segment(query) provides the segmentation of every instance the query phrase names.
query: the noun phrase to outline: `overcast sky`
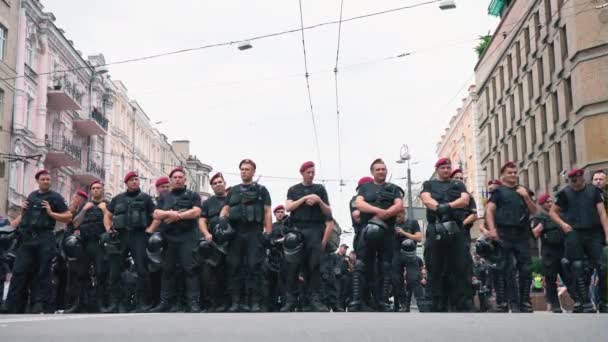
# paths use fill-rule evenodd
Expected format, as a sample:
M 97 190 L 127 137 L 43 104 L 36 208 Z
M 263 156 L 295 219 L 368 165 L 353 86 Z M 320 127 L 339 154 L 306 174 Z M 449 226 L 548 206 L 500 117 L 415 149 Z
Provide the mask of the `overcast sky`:
M 342 148 L 342 176 L 347 182 L 341 190 L 336 181 L 326 182 L 331 203 L 341 226 L 350 226 L 347 205 L 355 190 L 354 180 L 369 174 L 369 163 L 378 156 L 384 158 L 393 178 L 404 177 L 405 167 L 396 163 L 401 144 L 408 144 L 416 164 L 412 168 L 414 182 L 430 177 L 435 157 L 435 145 L 473 80 L 473 70 L 477 57 L 473 50 L 477 37 L 493 30 L 499 21 L 486 13 L 489 0 L 457 0 L 457 10 L 441 11 L 436 3 L 425 6 L 343 23 L 340 50 L 339 84 Z M 298 32 L 252 42 L 253 49 L 240 51 L 234 46 L 214 48 L 110 67 L 111 78 L 125 82 L 131 98 L 137 100 L 153 122 L 164 121 L 159 127 L 171 140 L 190 139 L 192 152 L 216 170 L 236 173 L 240 159 L 247 157 L 257 161 L 261 182 L 271 191 L 274 205 L 284 202 L 287 188 L 298 180 L 265 179 L 264 175 L 297 178 L 299 165 L 306 160 L 318 161 L 305 83 L 301 36 Z M 42 0 L 46 10 L 56 14 L 56 23 L 85 55 L 103 53 L 109 62 L 209 44 L 236 40 L 300 27 L 299 5 L 297 0 L 222 1 L 72 0 Z M 336 112 L 333 68 L 335 63 L 338 25 L 328 25 L 305 31 L 312 98 L 320 143 L 321 167 L 316 169 L 318 179 L 339 179 Z M 345 0 L 342 18 L 347 18 L 418 3 L 425 0 Z M 303 0 L 304 26 L 339 19 L 340 0 Z M 417 52 L 404 58 L 378 61 L 404 52 Z M 229 184 L 235 184 L 239 177 L 228 177 Z M 394 181 L 404 187 L 404 180 Z

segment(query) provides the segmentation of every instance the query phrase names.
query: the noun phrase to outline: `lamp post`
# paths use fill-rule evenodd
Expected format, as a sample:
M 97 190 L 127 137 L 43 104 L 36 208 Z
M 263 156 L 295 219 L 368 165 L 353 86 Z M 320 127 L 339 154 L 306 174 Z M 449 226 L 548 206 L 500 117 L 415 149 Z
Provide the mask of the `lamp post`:
M 411 174 L 411 170 L 410 165 L 411 157 L 408 146 L 405 143 L 400 150 L 400 159 L 396 162 L 400 164 L 405 164 L 407 161 L 407 193 L 408 191 L 407 200 L 408 206 L 407 211 L 408 219 L 413 219 L 413 205 L 412 192 L 411 185 L 412 187 Z

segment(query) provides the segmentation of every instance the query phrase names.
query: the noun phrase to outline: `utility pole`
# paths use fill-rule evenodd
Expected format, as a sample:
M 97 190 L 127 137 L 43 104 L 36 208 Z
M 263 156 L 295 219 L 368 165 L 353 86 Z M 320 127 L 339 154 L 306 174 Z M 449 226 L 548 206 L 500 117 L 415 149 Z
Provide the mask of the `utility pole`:
M 405 164 L 407 161 L 407 204 L 408 206 L 407 211 L 407 215 L 408 219 L 412 220 L 414 219 L 413 210 L 413 203 L 412 192 L 411 185 L 412 187 L 411 174 L 411 170 L 410 165 L 411 157 L 408 146 L 405 144 L 401 146 L 400 155 L 400 159 L 396 162 L 400 164 Z

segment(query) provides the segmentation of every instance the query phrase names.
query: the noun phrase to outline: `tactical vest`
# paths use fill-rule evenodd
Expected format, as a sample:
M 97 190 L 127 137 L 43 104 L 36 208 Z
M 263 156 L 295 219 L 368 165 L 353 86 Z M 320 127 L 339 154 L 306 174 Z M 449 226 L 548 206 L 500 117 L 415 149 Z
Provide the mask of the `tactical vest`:
M 561 246 L 564 241 L 564 234 L 559 226 L 551 220 L 550 216 L 546 212 L 542 212 L 535 216 L 543 225 L 543 230 L 541 234 L 541 239 L 542 243 L 547 245 L 554 246 Z
M 430 181 L 431 188 L 430 191 L 431 197 L 439 203 L 437 204 L 444 204 L 449 203 L 458 199 L 461 197 L 461 191 L 457 185 L 460 184 L 456 181 L 449 181 L 449 185 L 446 191 L 441 184 L 445 182 L 442 182 L 436 179 Z M 432 210 L 427 210 L 427 218 L 430 223 L 437 222 L 441 221 L 442 218 L 437 217 L 436 212 Z M 452 210 L 446 220 L 453 220 L 462 221 L 461 217 L 458 210 Z
M 219 215 L 226 201 L 226 198 L 220 199 L 216 196 L 212 196 L 207 199 L 205 203 L 208 208 L 208 218 L 207 216 L 209 230 L 211 230 L 218 224 L 219 220 Z
M 144 230 L 150 223 L 150 216 L 146 208 L 146 203 L 147 195 L 141 191 L 137 196 L 133 197 L 122 195 L 117 199 L 113 215 L 113 228 L 117 230 Z
M 397 187 L 389 183 L 384 183 L 381 187 L 379 191 L 375 193 L 369 194 L 364 198 L 366 202 L 373 206 L 386 210 L 392 206 L 395 198 L 400 197 L 398 193 L 399 191 Z
M 88 210 L 85 214 L 82 222 L 79 227 L 80 232 L 82 239 L 93 238 L 98 238 L 105 230 L 103 223 L 103 214 L 102 210 L 98 207 L 100 203 L 96 203 L 92 202 L 94 206 Z
M 568 205 L 564 213 L 565 221 L 572 226 L 573 229 L 592 229 L 601 226 L 600 218 L 597 211 L 596 205 L 594 202 L 597 190 L 594 186 L 586 185 L 582 191 L 576 192 L 570 186 L 566 187 L 563 191 L 568 201 Z
M 53 230 L 55 226 L 55 220 L 50 217 L 42 206 L 42 201 L 48 201 L 51 193 L 50 191 L 42 194 L 36 195 L 36 193 L 32 193 L 28 198 L 28 207 L 24 214 L 20 223 L 20 228 L 38 231 L 43 230 Z
M 162 210 L 173 210 L 181 213 L 191 209 L 194 207 L 193 203 L 194 193 L 190 190 L 186 190 L 180 193 L 170 192 L 164 196 L 163 202 L 163 206 L 158 209 Z M 165 228 L 171 231 L 176 231 L 192 229 L 194 226 L 196 220 L 179 220 L 179 221 L 169 224 L 164 225 Z
M 241 186 L 238 185 L 231 188 L 228 202 L 229 208 L 229 219 L 234 222 L 239 223 L 264 223 L 264 204 L 262 196 L 262 186 L 255 183 L 243 192 Z
M 495 222 L 497 226 L 521 226 L 528 227 L 529 217 L 529 213 L 524 199 L 516 192 L 515 188 L 512 188 L 501 186 L 494 191 L 496 192 L 500 192 L 500 204 L 496 206 L 496 215 Z
M 298 208 L 291 212 L 290 218 L 292 223 L 297 226 L 298 223 L 317 223 L 321 224 L 325 222 L 326 218 L 318 204 L 311 206 L 302 203 Z M 300 186 L 296 186 L 293 188 L 294 200 L 298 200 L 303 197 L 308 195 L 315 194 L 321 197 L 323 186 L 319 184 L 314 184 L 308 187 Z

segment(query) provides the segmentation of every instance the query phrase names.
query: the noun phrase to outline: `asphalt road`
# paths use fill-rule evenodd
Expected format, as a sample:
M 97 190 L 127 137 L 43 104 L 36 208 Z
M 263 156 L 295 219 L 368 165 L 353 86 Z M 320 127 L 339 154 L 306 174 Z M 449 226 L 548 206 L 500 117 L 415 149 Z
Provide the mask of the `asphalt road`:
M 168 342 L 189 341 L 205 342 L 210 341 L 262 341 L 266 342 L 327 341 L 471 341 L 509 342 L 524 341 L 608 341 L 608 314 L 602 315 L 592 314 L 584 315 L 540 313 L 528 314 L 473 314 L 389 313 L 293 313 L 289 314 L 151 314 L 69 315 L 0 315 L 0 341 L 34 341 L 38 342 L 57 341 L 65 342 L 126 341 Z

